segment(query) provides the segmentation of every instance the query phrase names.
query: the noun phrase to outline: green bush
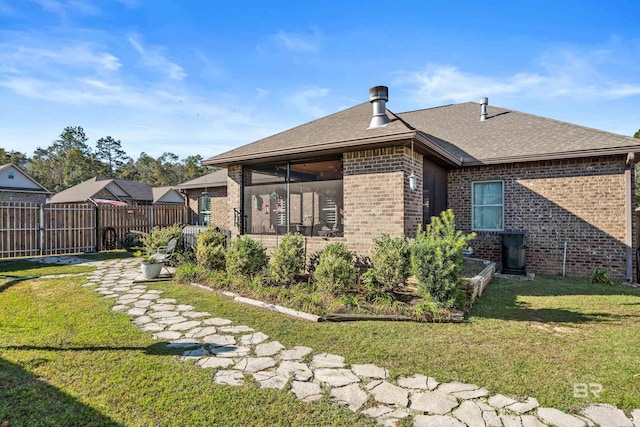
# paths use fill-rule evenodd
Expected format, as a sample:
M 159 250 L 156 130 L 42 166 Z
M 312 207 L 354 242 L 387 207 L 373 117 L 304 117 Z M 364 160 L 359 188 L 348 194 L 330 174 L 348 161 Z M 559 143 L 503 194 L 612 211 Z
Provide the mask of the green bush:
M 444 211 L 439 217 L 433 217 L 431 222 L 424 231 L 419 229 L 416 237 L 411 247 L 411 268 L 413 273 L 418 279 L 418 288 L 422 296 L 426 299 L 432 299 L 446 307 L 450 307 L 456 303 L 456 289 L 461 282 L 463 257 L 462 253 L 470 241 L 475 238 L 475 234 L 463 235 L 461 231 L 456 231 L 453 210 Z
M 378 284 L 386 291 L 393 291 L 404 284 L 410 273 L 410 250 L 409 245 L 405 237 L 391 238 L 388 234 L 384 234 L 374 239 L 374 246 L 372 255 L 373 269 L 373 277 Z
M 182 228 L 180 224 L 174 224 L 173 226 L 161 228 L 162 227 L 153 227 L 151 234 L 143 233 L 139 233 L 143 236 L 139 239 L 147 255 L 155 253 L 159 247 L 166 246 L 171 239 L 175 238 L 181 241 L 182 233 Z
M 330 243 L 322 250 L 319 262 L 315 269 L 314 274 L 318 291 L 325 294 L 329 294 L 335 296 L 343 295 L 354 287 L 357 274 L 356 269 L 353 264 L 354 256 L 352 252 L 348 250 L 347 246 L 342 243 Z
M 230 244 L 227 252 L 226 263 L 226 267 L 227 273 L 231 276 L 252 277 L 264 271 L 268 265 L 268 257 L 266 254 L 266 250 L 262 243 L 247 236 L 233 240 Z
M 199 278 L 203 272 L 203 267 L 199 266 L 192 263 L 180 263 L 176 269 L 175 275 L 175 279 L 179 282 L 187 282 L 195 280 Z
M 225 268 L 226 251 L 225 247 L 226 241 L 226 235 L 218 230 L 212 223 L 208 228 L 197 235 L 195 255 L 198 265 L 211 270 L 224 270 Z
M 304 266 L 305 261 L 304 244 L 302 236 L 298 234 L 287 233 L 282 239 L 279 245 L 274 252 L 270 262 L 270 275 L 276 282 L 283 285 L 287 285 L 291 284 L 296 276 Z

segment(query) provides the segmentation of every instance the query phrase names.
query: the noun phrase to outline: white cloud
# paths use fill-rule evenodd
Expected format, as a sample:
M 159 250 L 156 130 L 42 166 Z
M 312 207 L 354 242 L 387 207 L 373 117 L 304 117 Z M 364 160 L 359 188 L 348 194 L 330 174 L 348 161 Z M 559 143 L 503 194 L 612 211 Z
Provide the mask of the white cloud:
M 280 43 L 283 46 L 289 51 L 294 52 L 313 52 L 317 51 L 318 47 L 317 37 L 315 35 L 311 36 L 307 36 L 300 34 L 288 34 L 281 30 L 274 36 Z
M 140 41 L 137 36 L 130 36 L 128 39 L 133 48 L 140 54 L 142 64 L 147 67 L 153 69 L 162 73 L 172 80 L 180 81 L 184 79 L 187 75 L 184 69 L 179 65 L 167 59 L 163 53 L 163 48 L 156 46 L 145 47 Z
M 640 78 L 632 75 L 628 82 L 624 77 L 617 77 L 616 70 L 610 69 L 612 60 L 611 52 L 605 49 L 595 49 L 591 51 L 583 52 L 564 49 L 545 54 L 532 69 L 505 75 L 493 75 L 463 71 L 456 66 L 443 64 L 431 64 L 420 70 L 400 73 L 397 83 L 401 86 L 409 86 L 416 99 L 433 103 L 475 101 L 484 96 L 497 97 L 525 97 L 536 99 L 563 97 L 584 101 L 602 99 L 616 99 L 640 95 Z
M 330 90 L 326 88 L 315 87 L 311 87 L 294 92 L 286 97 L 286 101 L 294 106 L 298 111 L 314 117 L 320 117 L 326 115 L 327 113 L 326 109 L 322 107 L 323 99 L 329 94 Z
M 50 13 L 57 15 L 59 18 L 64 19 L 68 18 L 70 14 L 77 13 L 84 15 L 91 15 L 95 16 L 101 13 L 101 9 L 90 1 L 84 0 L 31 0 L 39 5 L 42 9 Z

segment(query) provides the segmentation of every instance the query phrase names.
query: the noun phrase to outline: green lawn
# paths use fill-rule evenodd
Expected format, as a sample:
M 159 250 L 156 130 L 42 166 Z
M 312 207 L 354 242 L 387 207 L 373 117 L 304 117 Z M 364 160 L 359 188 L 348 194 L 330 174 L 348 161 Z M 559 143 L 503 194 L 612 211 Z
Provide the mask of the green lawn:
M 201 310 L 251 326 L 287 346 L 304 345 L 345 356 L 347 363 L 373 363 L 392 369 L 392 375 L 423 373 L 442 381 L 453 380 L 477 383 L 497 393 L 534 396 L 544 405 L 572 411 L 591 400 L 612 403 L 626 409 L 640 408 L 640 367 L 638 349 L 640 318 L 640 290 L 620 286 L 592 285 L 582 280 L 540 277 L 533 282 L 499 280 L 490 285 L 464 324 L 432 324 L 401 322 L 313 323 L 230 302 L 227 298 L 197 288 L 169 283 L 157 283 L 150 287 L 165 290 L 164 297 L 174 297 Z M 174 353 L 133 326 L 126 314 L 110 312 L 110 304 L 88 288 L 81 288 L 82 277 L 17 281 L 0 279 L 0 417 L 0 421 L 10 418 L 12 426 L 29 425 L 375 425 L 371 421 L 329 403 L 305 404 L 297 401 L 291 393 L 261 390 L 253 384 L 240 388 L 212 384 L 212 372 L 177 360 Z M 600 383 L 605 388 L 598 399 L 573 398 L 574 383 Z M 4 275 L 19 276 L 10 263 L 0 263 Z M 29 275 L 48 275 L 46 266 L 34 269 Z M 74 272 L 76 267 L 66 267 L 57 272 Z

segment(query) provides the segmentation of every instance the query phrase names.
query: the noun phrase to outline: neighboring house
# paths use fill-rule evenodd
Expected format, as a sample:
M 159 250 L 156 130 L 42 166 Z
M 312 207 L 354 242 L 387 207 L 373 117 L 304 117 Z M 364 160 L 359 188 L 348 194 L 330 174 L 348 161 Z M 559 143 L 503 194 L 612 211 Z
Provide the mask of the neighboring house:
M 136 181 L 98 177 L 94 177 L 56 194 L 49 199 L 47 203 L 54 204 L 89 203 L 122 206 L 136 206 L 156 204 L 184 204 L 184 199 L 180 193 L 170 187 L 159 187 L 155 188 Z
M 9 164 L 0 165 L 0 202 L 8 201 L 17 202 L 28 202 L 45 203 L 46 197 L 52 193 L 15 165 Z
M 229 228 L 229 219 L 227 197 L 227 176 L 228 174 L 226 169 L 220 169 L 211 173 L 172 187 L 185 195 L 189 211 L 189 224 L 198 225 L 207 225 L 210 223 L 222 228 Z
M 370 89 L 370 104 L 364 103 L 210 158 L 204 164 L 227 168 L 227 215 L 233 234 L 254 234 L 273 247 L 276 239 L 268 239 L 268 235 L 277 235 L 289 230 L 308 234 L 307 251 L 322 247 L 323 238 L 330 237 L 345 242 L 358 253 L 369 254 L 373 237 L 383 234 L 414 236 L 418 227 L 446 208 L 453 208 L 459 229 L 478 234 L 472 245 L 478 257 L 500 262 L 502 232 L 506 230 L 527 230 L 526 264 L 529 271 L 550 274 L 560 273 L 565 265 L 567 275 L 587 276 L 593 268 L 609 268 L 613 277 L 632 280 L 635 227 L 633 199 L 635 153 L 640 151 L 640 140 L 489 105 L 485 97 L 480 104 L 470 102 L 396 114 L 386 109 L 388 88 L 380 86 Z

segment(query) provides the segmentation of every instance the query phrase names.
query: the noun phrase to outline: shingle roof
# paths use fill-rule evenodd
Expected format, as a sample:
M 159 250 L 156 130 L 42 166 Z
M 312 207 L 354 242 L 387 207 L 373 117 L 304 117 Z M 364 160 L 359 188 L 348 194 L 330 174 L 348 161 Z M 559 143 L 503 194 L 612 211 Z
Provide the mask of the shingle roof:
M 52 196 L 48 201 L 48 203 L 68 203 L 85 202 L 91 198 L 100 191 L 106 188 L 109 183 L 114 181 L 110 179 L 99 179 L 98 176 L 90 179 L 60 192 Z
M 226 168 L 223 168 L 213 172 L 183 183 L 177 185 L 172 188 L 177 189 L 188 189 L 197 188 L 214 187 L 227 186 L 227 177 L 228 173 Z
M 453 165 L 471 165 L 614 154 L 640 151 L 640 140 L 628 137 L 503 108 L 488 106 L 488 120 L 480 122 L 480 103 L 468 102 L 396 114 L 386 110 L 392 121 L 385 127 L 367 130 L 373 112 L 370 103 L 366 102 L 350 108 L 246 145 L 208 159 L 202 163 L 214 165 L 225 165 L 307 156 L 316 156 L 326 152 L 350 151 L 367 146 L 381 146 L 400 141 L 407 142 L 412 138 L 417 142 L 416 151 L 430 154 Z
M 125 180 L 116 178 L 112 180 L 116 183 L 131 196 L 132 199 L 139 201 L 146 201 L 150 202 L 154 200 L 152 189 L 150 186 L 140 182 L 131 180 Z M 102 179 L 110 179 L 108 178 L 99 178 Z
M 38 193 L 51 194 L 51 192 L 42 185 L 28 174 L 18 167 L 12 163 L 8 163 L 6 164 L 0 165 L 0 173 L 4 170 L 13 168 L 20 173 L 30 181 L 34 184 L 34 188 L 27 189 L 20 187 L 17 188 L 3 187 L 5 189 L 15 191 L 26 191 L 34 193 Z

